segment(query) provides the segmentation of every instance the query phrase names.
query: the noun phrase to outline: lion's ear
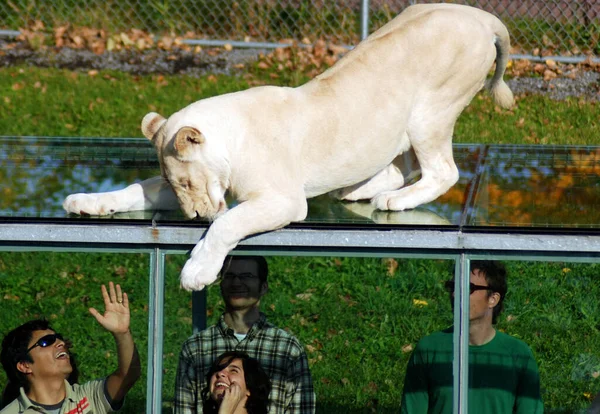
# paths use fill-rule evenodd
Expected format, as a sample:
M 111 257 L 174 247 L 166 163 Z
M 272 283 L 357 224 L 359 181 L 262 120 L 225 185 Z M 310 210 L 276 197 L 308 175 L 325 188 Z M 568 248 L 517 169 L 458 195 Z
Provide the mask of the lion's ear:
M 141 129 L 145 137 L 151 141 L 153 141 L 154 137 L 156 133 L 162 126 L 166 121 L 164 117 L 159 114 L 154 112 L 151 112 L 144 116 L 141 125 Z
M 178 154 L 185 156 L 193 147 L 193 146 L 202 144 L 205 140 L 204 136 L 198 129 L 191 127 L 187 126 L 181 128 L 176 134 L 174 141 L 174 147 Z

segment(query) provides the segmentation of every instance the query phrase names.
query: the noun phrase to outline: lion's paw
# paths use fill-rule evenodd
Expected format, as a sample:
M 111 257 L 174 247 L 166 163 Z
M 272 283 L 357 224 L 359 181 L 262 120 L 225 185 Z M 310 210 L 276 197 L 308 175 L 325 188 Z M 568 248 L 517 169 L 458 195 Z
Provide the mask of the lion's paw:
M 80 215 L 106 215 L 114 213 L 116 210 L 116 206 L 111 201 L 113 200 L 104 200 L 107 198 L 94 194 L 90 194 L 81 193 L 77 194 L 73 194 L 68 196 L 63 203 L 63 207 L 68 213 L 72 213 Z
M 205 286 L 209 285 L 215 281 L 221 268 L 221 264 L 216 262 L 209 257 L 203 256 L 194 256 L 192 253 L 192 256 L 186 263 L 181 271 L 180 282 L 182 288 L 189 291 L 197 291 L 202 290 Z
M 401 196 L 397 195 L 397 192 L 383 192 L 372 198 L 371 203 L 375 208 L 379 210 L 390 211 L 401 211 L 412 208 L 415 206 L 407 203 L 405 198 Z

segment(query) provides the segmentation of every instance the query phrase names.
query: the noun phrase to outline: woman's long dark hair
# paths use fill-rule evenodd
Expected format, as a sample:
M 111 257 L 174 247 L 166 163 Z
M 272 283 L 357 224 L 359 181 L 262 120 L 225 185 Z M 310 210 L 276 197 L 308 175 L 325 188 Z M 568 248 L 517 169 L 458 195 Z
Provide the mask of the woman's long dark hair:
M 214 414 L 218 413 L 219 403 L 212 399 L 210 389 L 210 384 L 212 376 L 225 368 L 235 359 L 240 359 L 242 362 L 246 387 L 250 394 L 246 402 L 245 408 L 249 414 L 268 414 L 269 399 L 268 399 L 271 388 L 271 383 L 269 378 L 257 360 L 240 351 L 230 351 L 222 354 L 215 361 L 206 376 L 206 387 L 202 390 L 203 412 L 207 414 Z

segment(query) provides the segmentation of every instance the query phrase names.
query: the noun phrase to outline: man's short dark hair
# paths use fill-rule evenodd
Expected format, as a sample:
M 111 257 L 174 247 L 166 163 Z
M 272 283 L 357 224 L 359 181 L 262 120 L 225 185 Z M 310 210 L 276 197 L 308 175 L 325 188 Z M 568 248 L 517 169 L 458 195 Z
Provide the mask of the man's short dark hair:
M 27 376 L 17 369 L 17 364 L 22 361 L 33 363 L 32 357 L 27 353 L 28 346 L 34 331 L 43 330 L 52 330 L 47 320 L 41 319 L 32 320 L 10 331 L 4 338 L 2 342 L 2 349 L 0 353 L 1 362 L 8 379 L 8 383 L 5 389 L 5 394 L 8 389 L 9 385 L 15 386 L 18 392 L 18 387 L 24 387 L 27 392 L 29 388 L 29 384 L 27 380 Z M 2 400 L 7 402 L 4 394 Z
M 2 394 L 2 404 L 0 404 L 0 409 L 18 397 L 20 387 L 24 388 L 26 392 L 29 391 L 29 382 L 26 375 L 17 369 L 17 364 L 22 361 L 32 363 L 33 360 L 27 351 L 30 342 L 33 336 L 33 332 L 43 330 L 54 330 L 46 319 L 35 319 L 27 322 L 9 332 L 4 338 L 2 342 L 2 348 L 0 352 L 0 359 L 4 370 L 7 376 L 8 382 Z M 77 380 L 78 374 L 74 357 L 71 353 L 70 360 L 72 371 L 68 379 L 69 383 L 74 384 Z
M 240 351 L 229 351 L 220 355 L 213 363 L 206 376 L 206 387 L 202 390 L 203 412 L 210 414 L 218 412 L 218 404 L 211 398 L 210 387 L 211 378 L 214 374 L 224 369 L 235 359 L 240 359 L 242 362 L 246 387 L 250 394 L 246 402 L 245 408 L 249 414 L 268 414 L 269 396 L 271 388 L 271 383 L 269 377 L 263 369 L 258 360 L 254 359 L 244 352 Z
M 498 304 L 494 307 L 492 323 L 496 325 L 498 317 L 504 308 L 504 299 L 507 293 L 507 274 L 505 266 L 500 261 L 482 260 L 475 261 L 471 261 L 470 266 L 470 270 L 472 271 L 476 269 L 483 274 L 490 289 L 488 292 L 488 297 L 495 292 L 499 293 L 500 297 Z
M 225 260 L 223 266 L 221 270 L 221 274 L 225 273 L 233 261 L 252 261 L 256 263 L 258 268 L 258 275 L 261 285 L 267 282 L 268 278 L 268 265 L 266 259 L 262 256 L 245 256 L 241 255 L 239 256 L 228 255 Z

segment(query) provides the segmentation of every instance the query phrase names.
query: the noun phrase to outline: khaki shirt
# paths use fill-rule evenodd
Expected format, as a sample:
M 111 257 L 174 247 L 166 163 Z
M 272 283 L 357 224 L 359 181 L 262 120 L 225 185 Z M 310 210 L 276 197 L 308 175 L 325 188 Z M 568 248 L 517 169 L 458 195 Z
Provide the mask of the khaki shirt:
M 66 393 L 66 398 L 58 414 L 101 414 L 114 412 L 118 409 L 113 408 L 105 392 L 105 378 L 84 383 L 83 385 L 75 384 L 71 385 L 65 379 Z M 47 412 L 42 408 L 33 404 L 26 395 L 22 387 L 20 390 L 20 396 L 2 410 L 0 414 L 35 414 Z

